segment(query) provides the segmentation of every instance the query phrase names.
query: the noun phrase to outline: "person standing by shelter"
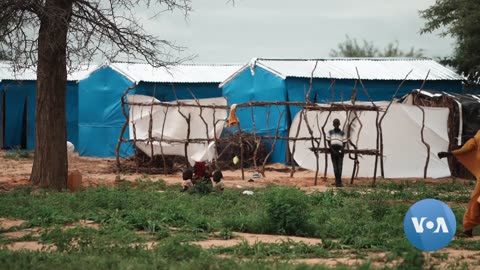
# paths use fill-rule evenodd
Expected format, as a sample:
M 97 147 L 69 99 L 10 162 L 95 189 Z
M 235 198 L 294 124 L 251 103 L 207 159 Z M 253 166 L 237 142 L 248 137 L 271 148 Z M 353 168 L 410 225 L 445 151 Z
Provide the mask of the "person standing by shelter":
M 329 146 L 334 170 L 335 178 L 335 185 L 338 187 L 343 187 L 342 181 L 341 176 L 342 178 L 342 173 L 344 153 L 344 148 L 346 143 L 345 134 L 340 128 L 340 123 L 339 119 L 334 119 L 333 122 L 334 129 L 333 129 L 328 132 L 326 140 L 327 140 Z
M 474 137 L 470 139 L 459 149 L 449 152 L 439 152 L 437 157 L 442 158 L 450 156 L 454 156 L 458 161 L 476 177 L 477 182 L 467 209 L 463 219 L 463 223 L 464 233 L 459 236 L 468 237 L 473 237 L 473 228 L 480 225 L 480 129 Z

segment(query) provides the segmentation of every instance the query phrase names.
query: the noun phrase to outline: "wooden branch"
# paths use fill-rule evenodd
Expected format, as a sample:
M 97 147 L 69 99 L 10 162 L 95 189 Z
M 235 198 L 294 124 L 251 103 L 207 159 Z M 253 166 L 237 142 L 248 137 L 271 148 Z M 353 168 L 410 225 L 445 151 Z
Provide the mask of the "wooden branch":
M 240 152 L 241 157 L 240 158 L 241 166 L 241 170 L 242 180 L 245 180 L 244 171 L 244 144 L 242 134 L 242 132 L 239 121 L 237 124 L 238 131 L 240 135 Z
M 269 121 L 270 119 L 271 107 L 268 107 L 268 110 L 266 116 L 266 124 L 267 136 L 270 137 Z M 269 155 L 267 153 L 267 155 L 264 159 L 263 163 L 262 164 L 262 168 L 261 173 L 264 178 L 265 176 L 265 165 L 268 159 Z M 268 141 L 271 142 L 271 140 Z
M 167 117 L 169 108 L 167 108 L 169 107 L 165 108 L 165 114 L 162 125 L 162 131 L 159 145 L 160 145 L 161 154 L 163 163 L 164 170 L 164 174 L 167 175 L 168 173 L 166 161 L 163 149 L 163 146 L 161 142 L 163 141 L 164 131 Z
M 253 156 L 253 161 L 255 172 L 258 172 L 257 159 L 258 152 L 260 145 L 261 141 L 259 140 L 257 141 L 256 129 L 256 125 L 255 118 L 254 110 L 253 106 L 250 106 L 252 122 L 253 132 L 254 140 L 256 144 Z
M 360 155 L 369 155 L 376 156 L 380 155 L 379 151 L 374 149 L 344 149 L 343 152 L 346 153 L 352 153 Z M 310 148 L 309 148 L 312 152 L 323 153 L 330 153 L 330 148 L 322 148 L 312 147 Z
M 424 176 L 425 180 L 427 177 L 427 173 L 430 157 L 430 145 L 426 142 L 424 137 L 425 121 L 425 110 L 414 101 L 414 105 L 415 103 L 418 109 L 419 108 L 422 112 L 422 120 L 421 137 L 422 143 L 426 146 L 427 152 L 427 156 L 424 168 Z M 430 69 L 427 73 L 426 77 L 423 82 L 419 91 L 420 92 L 423 88 L 429 76 L 430 72 Z
M 186 141 L 184 145 L 185 159 L 186 165 L 189 169 L 190 165 L 188 157 L 188 150 L 189 140 L 191 129 L 191 115 L 189 114 L 186 121 L 187 121 L 187 137 Z
M 306 125 L 309 133 L 311 137 L 310 141 L 312 146 L 312 149 L 315 148 L 315 143 L 313 142 L 316 142 L 313 132 L 313 131 L 309 123 L 308 118 L 306 114 L 306 111 L 304 111 L 305 115 L 304 116 Z M 314 150 L 314 154 L 316 159 L 316 173 L 314 181 L 314 182 L 315 187 L 317 185 L 318 175 L 318 171 L 319 167 L 318 162 L 318 152 Z
M 359 105 L 353 105 L 347 104 L 343 105 L 335 104 L 336 103 L 327 104 L 330 106 L 320 106 L 316 104 L 309 102 L 297 102 L 277 101 L 272 102 L 251 102 L 238 104 L 237 108 L 251 107 L 278 106 L 282 105 L 293 106 L 303 106 L 305 109 L 315 111 L 342 111 L 346 110 L 369 111 L 382 111 L 383 109 L 377 106 Z M 195 107 L 222 109 L 228 110 L 230 107 L 222 105 L 205 105 L 191 104 L 183 102 L 172 103 L 166 102 L 155 102 L 151 103 L 137 102 L 128 102 L 125 104 L 132 106 L 152 106 L 175 107 Z
M 293 177 L 295 172 L 295 160 L 294 156 L 296 149 L 296 144 L 299 134 L 303 117 L 303 108 L 300 112 L 300 120 L 298 124 L 296 134 L 294 138 L 293 143 L 291 154 L 292 158 L 292 167 L 290 175 L 290 177 Z M 290 141 L 289 139 L 288 141 Z
M 124 92 L 121 97 L 121 100 L 122 112 L 126 120 L 122 128 L 120 133 L 120 137 L 117 143 L 116 150 L 116 163 L 119 171 L 121 166 L 120 161 L 120 148 L 123 141 L 123 137 L 127 127 L 129 123 L 129 116 L 125 108 L 125 99 L 128 92 L 136 88 L 137 84 L 135 82 L 135 84 L 127 88 Z
M 262 170 L 262 174 L 264 175 L 266 163 L 268 159 L 273 153 L 274 152 L 278 136 L 279 131 L 282 118 L 285 111 L 286 110 L 284 110 L 280 112 L 280 114 L 279 118 L 277 122 L 275 139 L 274 140 L 270 151 L 265 158 L 263 163 Z M 267 120 L 267 124 L 268 126 L 268 122 Z M 277 108 L 278 110 L 278 107 Z
M 383 120 L 385 117 L 388 111 L 399 91 L 403 85 L 406 81 L 408 77 L 413 71 L 413 69 L 407 73 L 407 74 L 398 86 L 389 103 L 385 110 L 384 114 L 381 117 L 379 121 L 379 125 L 380 139 L 380 151 L 382 154 L 382 158 L 380 159 L 381 167 L 381 173 L 382 177 L 385 177 L 384 168 L 383 149 L 384 149 L 383 140 L 383 133 L 382 126 Z

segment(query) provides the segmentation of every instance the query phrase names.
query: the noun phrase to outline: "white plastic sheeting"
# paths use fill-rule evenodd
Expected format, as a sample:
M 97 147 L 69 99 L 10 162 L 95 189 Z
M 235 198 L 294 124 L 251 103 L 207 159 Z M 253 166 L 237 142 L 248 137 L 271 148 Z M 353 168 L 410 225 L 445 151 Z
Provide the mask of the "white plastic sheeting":
M 188 117 L 190 114 L 190 139 L 207 139 L 207 128 L 200 115 L 200 108 L 194 107 L 172 107 L 156 106 L 144 106 L 132 105 L 130 108 L 130 114 L 129 131 L 130 139 L 148 139 L 149 135 L 150 117 L 150 113 L 152 116 L 152 137 L 156 138 L 160 138 L 167 139 L 183 140 L 187 139 L 187 135 L 188 125 L 181 113 Z M 213 140 L 215 131 L 218 139 L 221 135 L 227 116 L 227 110 L 223 109 L 215 109 L 215 116 L 213 109 L 202 108 L 202 115 L 208 125 L 208 137 Z M 187 150 L 190 163 L 192 164 L 196 161 L 210 161 L 217 156 L 214 143 L 190 143 Z M 184 143 L 165 143 L 153 142 L 153 155 L 161 155 L 163 147 L 163 155 L 185 155 Z M 127 97 L 128 102 L 143 103 L 160 102 L 151 96 L 139 95 L 131 95 Z M 224 105 L 228 104 L 224 98 L 211 98 L 209 99 L 199 99 L 200 105 Z M 144 142 L 137 142 L 137 147 L 150 157 L 152 153 L 151 144 Z M 180 103 L 197 104 L 195 100 L 180 100 Z M 216 127 L 214 128 L 214 119 L 215 117 Z M 166 117 L 165 126 L 163 127 L 164 120 Z M 175 105 L 176 102 L 169 102 Z
M 404 104 L 392 104 L 382 123 L 382 127 L 384 150 L 384 162 L 385 178 L 392 178 L 423 177 L 425 163 L 427 156 L 426 146 L 421 142 L 422 112 L 418 107 Z M 438 151 L 447 151 L 449 143 L 447 129 L 447 121 L 449 112 L 448 108 L 432 108 L 422 107 L 425 111 L 425 123 L 424 136 L 425 140 L 430 146 L 430 159 L 426 177 L 437 178 L 450 176 L 450 170 L 446 159 L 440 160 L 437 156 Z M 357 112 L 363 126 L 361 130 L 357 119 L 353 123 L 350 138 L 354 143 L 358 141 L 358 149 L 376 149 L 376 112 Z M 316 167 L 316 157 L 310 149 L 312 145 L 310 141 L 297 141 L 294 156 L 295 161 L 302 167 L 314 171 Z M 308 111 L 306 115 L 315 137 L 322 137 L 321 128 L 325 122 L 328 112 Z M 359 160 L 359 168 L 358 177 L 373 177 L 375 160 L 375 156 L 361 156 Z M 325 132 L 333 128 L 332 124 L 333 118 L 338 118 L 343 126 L 347 117 L 347 112 L 332 112 L 325 128 Z M 345 154 L 342 177 L 351 177 L 353 168 L 353 161 Z M 290 137 L 295 137 L 300 119 L 301 111 L 295 118 L 291 126 Z M 299 137 L 310 137 L 306 122 L 302 120 Z M 319 159 L 319 175 L 323 174 L 325 163 L 323 152 Z M 333 169 L 331 162 L 330 155 L 328 155 L 328 176 L 333 177 Z M 380 158 L 377 170 L 377 176 L 380 176 Z M 324 138 L 321 138 L 320 147 L 324 147 Z M 294 142 L 290 142 L 290 149 L 292 149 Z M 353 119 L 353 112 L 348 118 Z M 380 112 L 380 116 L 385 113 Z

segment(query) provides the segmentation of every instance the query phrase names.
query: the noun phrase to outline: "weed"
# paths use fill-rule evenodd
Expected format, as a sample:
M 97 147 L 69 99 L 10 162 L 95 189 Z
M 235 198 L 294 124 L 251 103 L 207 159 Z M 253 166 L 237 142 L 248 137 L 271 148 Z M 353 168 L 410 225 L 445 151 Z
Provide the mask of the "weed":
M 20 160 L 21 159 L 31 159 L 32 157 L 31 153 L 26 150 L 18 148 L 16 148 L 12 151 L 7 152 L 4 156 L 4 159 Z
M 300 235 L 304 235 L 309 233 L 309 225 L 308 223 L 310 218 L 309 203 L 309 198 L 305 193 L 295 188 L 270 188 L 265 195 L 266 211 L 268 219 L 269 225 L 267 232 L 277 234 Z

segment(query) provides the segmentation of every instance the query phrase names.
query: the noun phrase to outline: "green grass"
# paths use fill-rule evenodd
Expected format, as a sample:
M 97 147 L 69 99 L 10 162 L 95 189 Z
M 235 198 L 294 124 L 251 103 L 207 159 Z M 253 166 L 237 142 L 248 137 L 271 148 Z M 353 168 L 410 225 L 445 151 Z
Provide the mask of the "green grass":
M 32 157 L 32 155 L 26 150 L 25 150 L 17 148 L 13 151 L 10 151 L 6 153 L 3 157 L 5 159 L 19 160 L 22 159 L 31 159 Z
M 437 198 L 449 202 L 467 202 L 473 185 L 457 183 L 434 185 L 410 182 L 382 184 L 375 188 L 364 186 L 348 189 L 307 194 L 292 187 L 271 187 L 255 190 L 255 196 L 243 196 L 239 190 L 227 189 L 221 194 L 180 193 L 180 186 L 168 186 L 162 181 L 152 181 L 145 175 L 134 185 L 127 183 L 114 187 L 102 187 L 88 188 L 76 193 L 43 191 L 32 193 L 32 188 L 24 187 L 0 194 L 0 217 L 22 219 L 29 221 L 21 227 L 43 227 L 40 237 L 26 239 L 37 239 L 42 243 L 55 245 L 58 251 L 50 253 L 0 251 L 0 265 L 10 269 L 32 268 L 36 269 L 65 268 L 73 269 L 96 268 L 121 269 L 142 268 L 203 269 L 257 269 L 324 269 L 286 263 L 272 264 L 269 259 L 326 258 L 338 257 L 340 249 L 363 258 L 368 252 L 389 251 L 390 260 L 406 258 L 397 269 L 421 269 L 425 263 L 423 255 L 417 252 L 405 238 L 403 230 L 403 217 L 413 201 L 428 198 Z M 213 237 L 224 239 L 231 239 L 235 232 L 264 233 L 313 237 L 322 239 L 322 245 L 310 245 L 288 242 L 271 244 L 257 243 L 250 245 L 244 242 L 233 247 L 204 250 L 189 243 Z M 83 219 L 92 220 L 100 225 L 99 229 L 80 227 L 63 230 L 62 225 L 71 224 Z M 453 241 L 451 247 L 480 250 L 480 246 L 473 241 Z M 460 230 L 464 207 L 452 207 Z M 158 248 L 150 251 L 137 247 L 149 241 L 158 241 Z M 0 237 L 0 244 L 23 240 Z M 217 254 L 230 254 L 233 259 L 219 259 Z M 370 267 L 368 263 L 358 268 L 366 269 Z M 146 232 L 142 234 L 135 233 L 140 230 Z

